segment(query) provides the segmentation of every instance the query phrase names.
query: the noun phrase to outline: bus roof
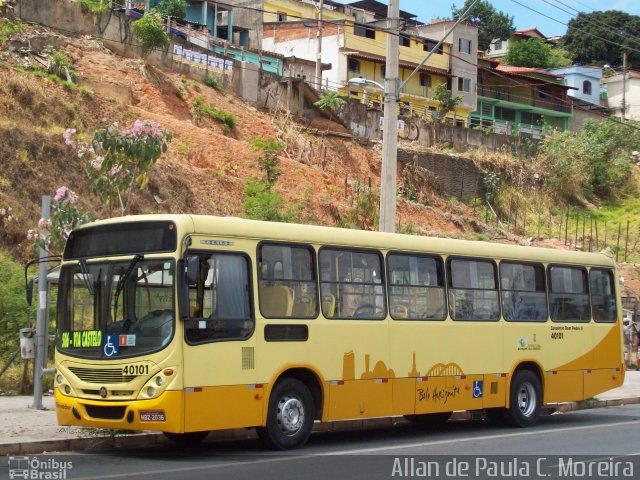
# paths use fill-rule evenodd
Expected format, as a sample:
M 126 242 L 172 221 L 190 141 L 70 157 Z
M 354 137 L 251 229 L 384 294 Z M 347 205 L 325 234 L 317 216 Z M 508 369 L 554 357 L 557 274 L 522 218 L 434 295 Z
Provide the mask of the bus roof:
M 612 256 L 600 253 L 589 253 L 547 248 L 513 245 L 498 243 L 380 232 L 309 225 L 279 223 L 244 219 L 236 217 L 223 217 L 203 215 L 175 214 L 153 214 L 119 217 L 98 221 L 83 225 L 80 229 L 106 224 L 162 220 L 174 222 L 182 234 L 210 235 L 220 237 L 233 237 L 330 245 L 391 250 L 424 252 L 447 255 L 459 255 L 523 260 L 535 262 L 575 264 L 615 267 L 615 262 Z

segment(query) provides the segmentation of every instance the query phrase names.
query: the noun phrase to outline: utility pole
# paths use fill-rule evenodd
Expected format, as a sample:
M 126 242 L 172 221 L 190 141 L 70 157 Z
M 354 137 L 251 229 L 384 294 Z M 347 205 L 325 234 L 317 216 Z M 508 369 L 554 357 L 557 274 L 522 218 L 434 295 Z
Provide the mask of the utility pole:
M 398 131 L 397 127 L 398 115 L 399 53 L 399 35 L 400 29 L 399 6 L 399 0 L 389 0 L 387 24 L 387 47 L 384 89 L 384 109 L 383 142 L 381 176 L 380 213 L 379 226 L 380 232 L 395 232 L 396 206 L 397 153 Z
M 38 302 L 36 326 L 35 344 L 34 377 L 34 386 L 33 409 L 43 409 L 42 396 L 42 378 L 46 368 L 47 360 L 48 324 L 47 311 L 48 313 L 48 294 L 46 250 L 42 246 L 39 250 Z M 50 219 L 50 196 L 42 196 L 42 218 L 46 220 Z
M 623 122 L 626 121 L 626 89 L 627 79 L 626 81 L 627 75 L 627 53 L 625 49 L 623 52 L 623 82 L 621 112 L 621 118 Z
M 321 60 L 322 48 L 322 41 L 323 19 L 323 6 L 324 0 L 320 0 L 319 7 L 318 19 L 317 32 L 317 42 L 316 65 L 315 74 L 316 80 L 316 84 L 319 91 L 322 86 L 322 64 Z

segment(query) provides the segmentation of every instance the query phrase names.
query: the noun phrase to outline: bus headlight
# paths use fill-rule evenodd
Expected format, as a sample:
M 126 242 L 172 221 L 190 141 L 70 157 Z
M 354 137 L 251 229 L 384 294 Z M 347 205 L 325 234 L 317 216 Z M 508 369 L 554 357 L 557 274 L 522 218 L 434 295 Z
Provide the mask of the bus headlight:
M 65 385 L 64 388 L 65 393 L 68 395 L 71 393 L 71 389 L 69 385 Z
M 163 380 L 161 376 L 157 376 L 155 380 L 155 382 L 157 386 L 161 386 L 163 384 Z
M 146 392 L 148 397 L 153 397 L 155 393 L 155 389 L 152 387 L 148 387 Z
M 57 383 L 60 384 L 63 382 L 63 378 L 62 375 L 58 374 L 56 378 Z

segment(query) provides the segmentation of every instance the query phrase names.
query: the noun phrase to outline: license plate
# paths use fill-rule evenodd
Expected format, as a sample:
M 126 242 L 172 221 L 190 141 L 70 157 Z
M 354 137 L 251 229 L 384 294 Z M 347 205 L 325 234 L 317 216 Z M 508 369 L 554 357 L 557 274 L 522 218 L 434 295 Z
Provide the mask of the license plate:
M 164 411 L 140 411 L 140 421 L 147 422 L 163 422 L 166 420 Z

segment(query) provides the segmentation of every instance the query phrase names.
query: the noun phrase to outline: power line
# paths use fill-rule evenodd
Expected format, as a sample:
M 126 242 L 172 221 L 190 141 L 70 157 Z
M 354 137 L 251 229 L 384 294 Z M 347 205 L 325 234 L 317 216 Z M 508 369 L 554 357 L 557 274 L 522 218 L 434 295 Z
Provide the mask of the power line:
M 592 18 L 583 18 L 582 20 L 586 23 L 601 29 L 608 29 L 613 33 L 625 39 L 630 40 L 637 44 L 640 44 L 640 40 L 636 37 L 622 33 L 621 33 L 615 28 L 613 26 L 599 20 Z M 584 13 L 567 5 L 559 0 L 551 0 L 555 3 L 571 9 L 575 14 L 551 3 L 547 0 L 539 0 L 551 6 L 568 14 L 572 17 L 574 17 L 576 12 L 578 14 L 582 14 Z
M 610 44 L 638 53 L 640 53 L 640 50 L 625 46 L 607 39 L 599 36 L 580 28 L 568 25 L 568 24 L 556 19 L 530 7 L 522 3 L 517 0 L 512 0 L 513 2 L 546 18 L 560 24 L 565 26 L 569 29 L 576 30 Z

